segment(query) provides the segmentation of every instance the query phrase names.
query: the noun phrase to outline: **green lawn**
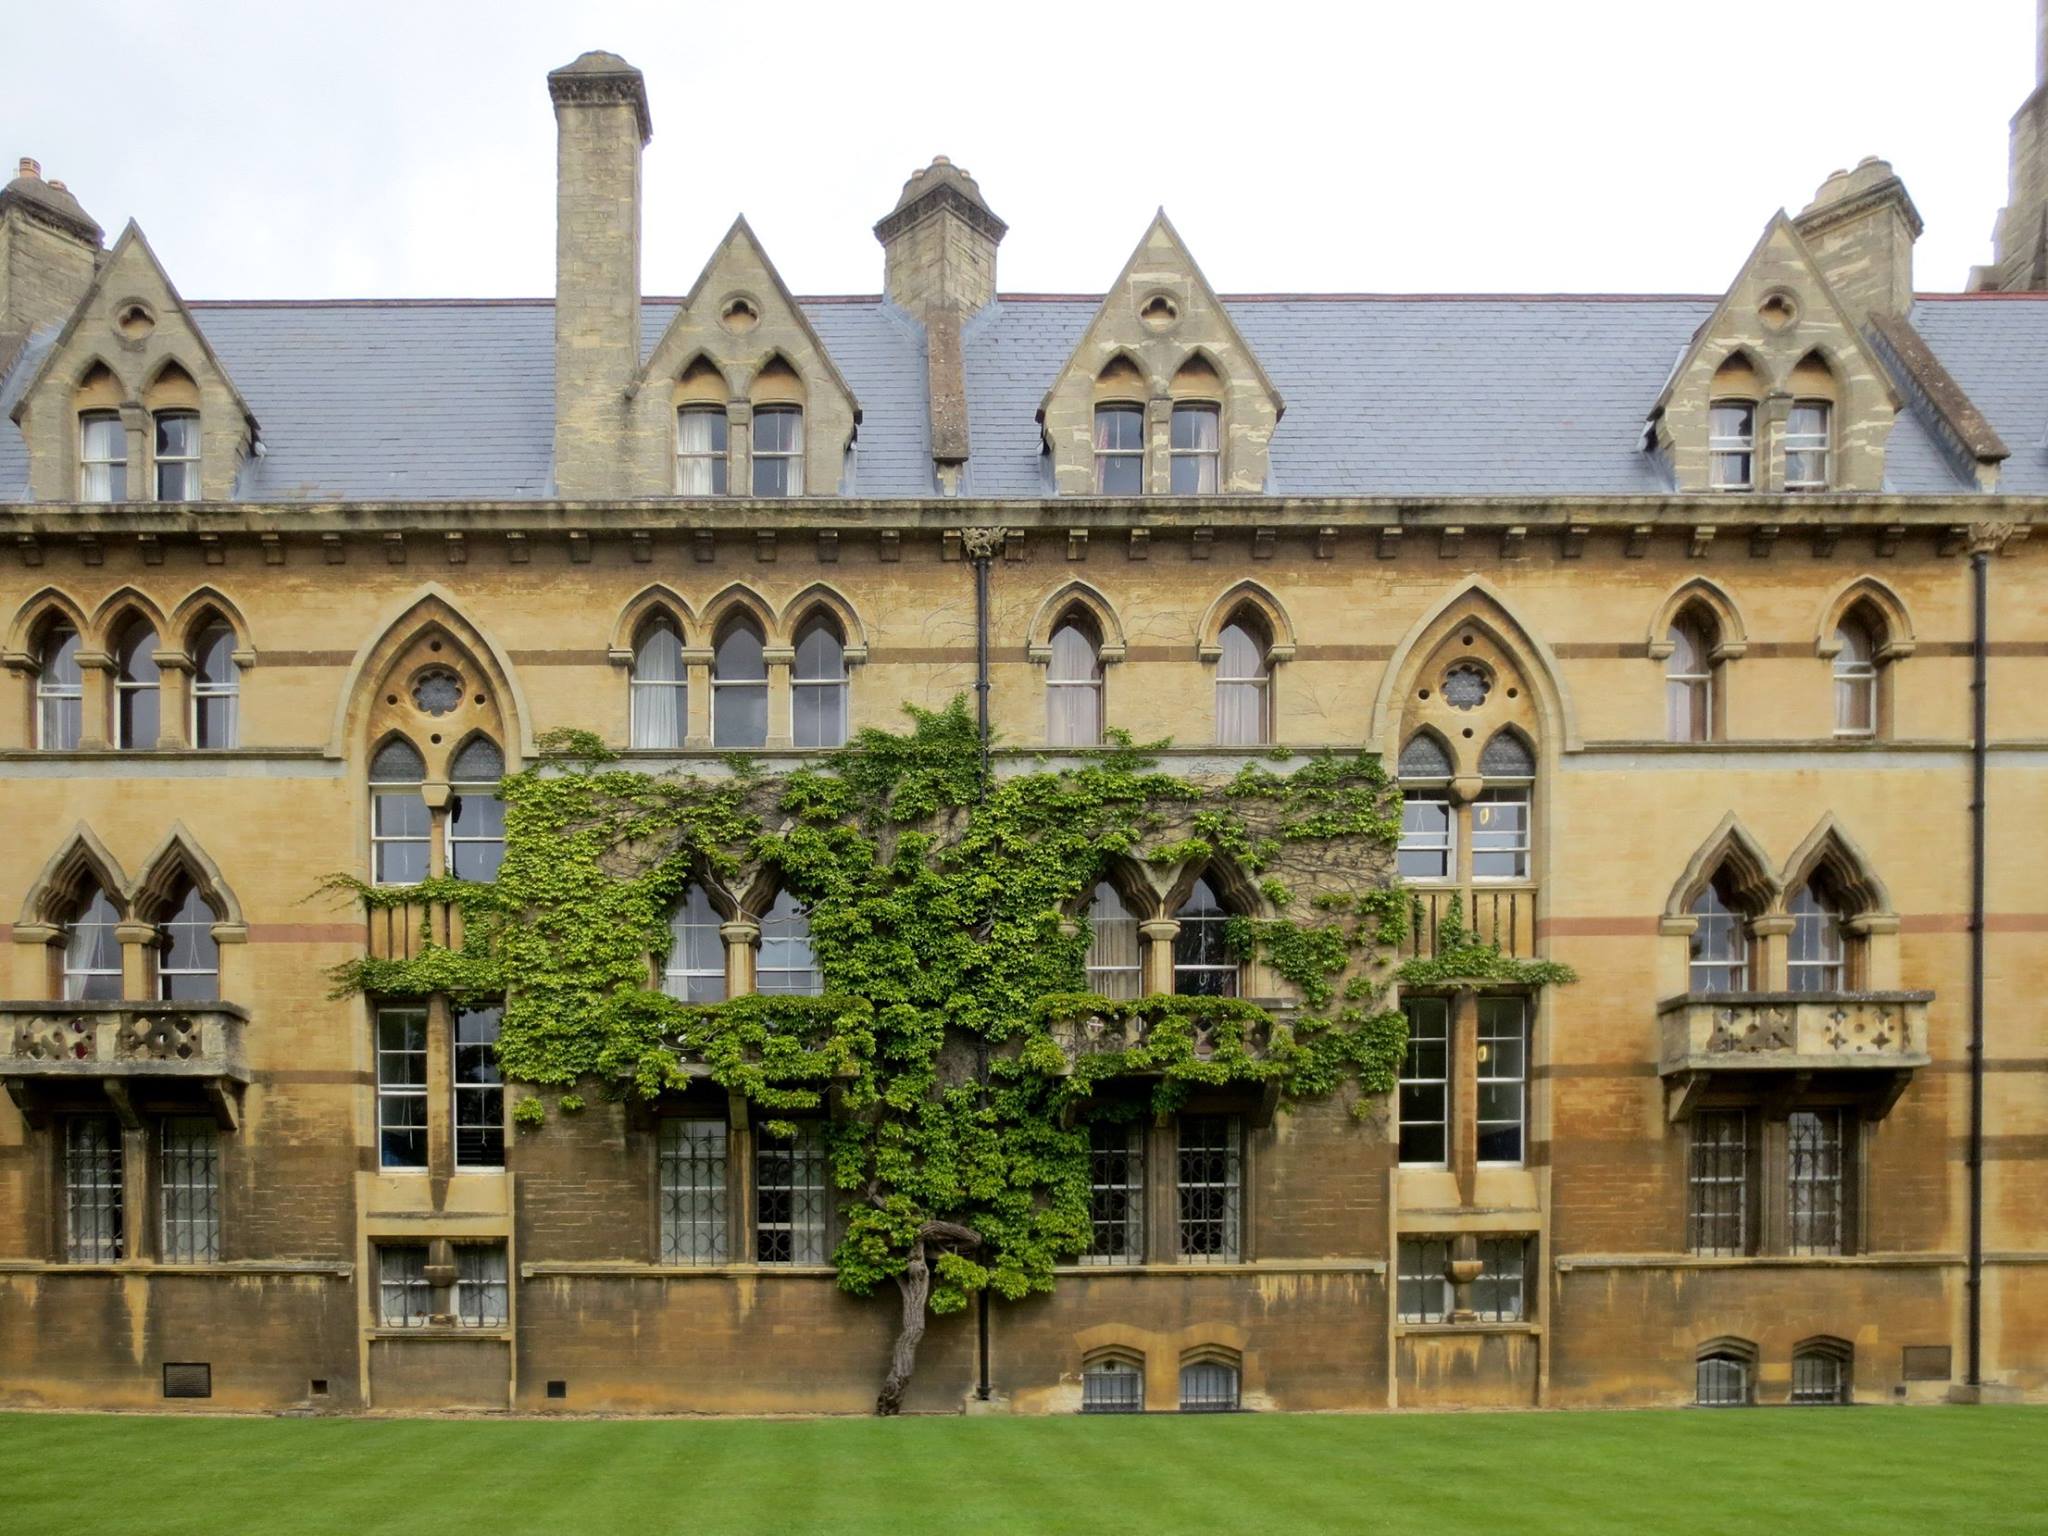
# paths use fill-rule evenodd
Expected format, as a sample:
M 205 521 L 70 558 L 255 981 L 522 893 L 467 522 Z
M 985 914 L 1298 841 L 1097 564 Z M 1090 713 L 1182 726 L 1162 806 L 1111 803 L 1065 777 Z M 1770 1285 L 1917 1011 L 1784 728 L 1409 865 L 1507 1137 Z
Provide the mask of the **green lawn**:
M 580 1536 L 584 1533 L 1044 1533 L 1412 1533 L 1423 1536 L 1627 1533 L 1798 1536 L 2048 1532 L 2048 1409 L 1987 1407 L 1487 1415 L 1179 1417 L 858 1421 L 382 1421 L 0 1415 L 0 1530 L 45 1536 L 147 1531 L 153 1536 L 291 1536 L 458 1531 L 487 1536 Z

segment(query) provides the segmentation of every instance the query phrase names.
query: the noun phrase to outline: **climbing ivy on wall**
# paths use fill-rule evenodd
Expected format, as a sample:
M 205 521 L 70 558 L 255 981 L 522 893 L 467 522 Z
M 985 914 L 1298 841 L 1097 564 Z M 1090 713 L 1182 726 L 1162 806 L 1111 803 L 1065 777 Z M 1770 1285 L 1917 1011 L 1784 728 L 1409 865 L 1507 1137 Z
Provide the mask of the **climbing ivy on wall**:
M 728 777 L 656 776 L 621 767 L 593 736 L 562 732 L 546 741 L 541 765 L 506 779 L 507 849 L 495 883 L 442 880 L 395 890 L 331 880 L 374 906 L 447 902 L 463 916 L 459 948 L 423 942 L 411 960 L 358 959 L 336 971 L 337 992 L 506 999 L 498 1053 L 506 1077 L 554 1091 L 560 1109 L 587 1091 L 652 1098 L 701 1078 L 743 1095 L 767 1124 L 834 1102 L 828 1138 L 844 1233 L 833 1259 L 842 1288 L 863 1296 L 894 1280 L 918 1313 L 955 1311 L 983 1288 L 1012 1300 L 1054 1285 L 1055 1266 L 1084 1252 L 1090 1235 L 1087 1121 L 1097 1085 L 1120 1074 L 1150 1075 L 1153 1109 L 1169 1111 L 1195 1086 L 1270 1085 L 1284 1102 L 1354 1090 L 1354 1114 L 1395 1086 L 1407 1028 L 1387 996 L 1408 907 L 1391 871 L 1399 829 L 1399 794 L 1373 755 L 1327 753 L 1205 784 L 1169 775 L 1125 737 L 1079 764 L 983 779 L 981 741 L 962 700 L 937 713 L 912 709 L 906 732 L 866 731 L 820 766 L 770 778 L 735 760 Z M 1176 869 L 1216 862 L 1257 883 L 1273 916 L 1231 919 L 1225 940 L 1241 957 L 1261 959 L 1300 999 L 1282 1024 L 1249 1000 L 1179 997 L 1118 1001 L 1085 994 L 1086 897 L 1114 858 Z M 674 906 L 697 880 L 733 906 L 764 879 L 805 902 L 827 996 L 746 996 L 715 1005 L 687 1005 L 652 987 Z M 514 1117 L 531 1130 L 545 1124 L 543 1098 L 526 1098 Z

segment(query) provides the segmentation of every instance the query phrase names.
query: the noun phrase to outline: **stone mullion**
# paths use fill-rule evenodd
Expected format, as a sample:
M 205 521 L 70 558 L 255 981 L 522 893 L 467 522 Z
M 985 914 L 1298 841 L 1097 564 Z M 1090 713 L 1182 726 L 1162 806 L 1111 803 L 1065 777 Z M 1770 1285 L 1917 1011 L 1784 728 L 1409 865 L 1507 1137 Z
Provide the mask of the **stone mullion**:
M 158 932 L 153 924 L 139 920 L 124 920 L 116 926 L 116 936 L 121 946 L 122 968 L 122 998 L 132 1001 L 154 999 L 156 992 L 152 955 Z
M 767 730 L 765 746 L 772 749 L 789 749 L 793 747 L 793 696 L 792 677 L 795 652 L 792 646 L 769 646 L 764 649 L 764 659 L 768 673 L 767 690 Z
M 168 750 L 182 750 L 191 746 L 190 715 L 192 660 L 185 652 L 174 650 L 158 650 L 152 658 L 160 673 L 158 748 Z
M 446 997 L 437 994 L 428 1001 L 427 1035 L 428 1173 L 440 1181 L 452 1177 L 455 1168 L 453 1097 L 453 1017 Z
M 1172 401 L 1164 397 L 1148 400 L 1145 409 L 1145 481 L 1149 495 L 1165 495 L 1171 490 L 1171 423 Z
M 725 946 L 726 989 L 728 998 L 750 995 L 755 991 L 760 927 L 752 921 L 739 920 L 721 924 L 719 931 Z
M 113 685 L 114 659 L 109 653 L 81 651 L 76 654 L 82 680 L 81 720 L 79 748 L 89 750 L 106 750 L 113 739 Z
M 1181 925 L 1174 919 L 1150 919 L 1138 924 L 1141 941 L 1141 974 L 1144 995 L 1168 995 L 1174 991 L 1174 947 Z
M 743 495 L 752 493 L 751 456 L 752 422 L 753 408 L 748 401 L 732 401 L 727 406 L 728 432 L 727 464 L 728 466 L 728 494 Z
M 1467 988 L 1456 993 L 1451 1001 L 1451 1075 L 1452 1123 L 1450 1140 L 1451 1166 L 1457 1180 L 1462 1205 L 1474 1205 L 1477 1161 L 1477 1052 L 1478 994 Z
M 681 653 L 686 682 L 686 712 L 684 744 L 686 748 L 701 749 L 711 744 L 712 699 L 711 666 L 714 652 L 710 647 L 684 647 Z
M 1178 1148 L 1178 1127 L 1174 1116 L 1160 1117 L 1145 1128 L 1148 1226 L 1144 1259 L 1149 1263 L 1175 1263 L 1180 1258 Z

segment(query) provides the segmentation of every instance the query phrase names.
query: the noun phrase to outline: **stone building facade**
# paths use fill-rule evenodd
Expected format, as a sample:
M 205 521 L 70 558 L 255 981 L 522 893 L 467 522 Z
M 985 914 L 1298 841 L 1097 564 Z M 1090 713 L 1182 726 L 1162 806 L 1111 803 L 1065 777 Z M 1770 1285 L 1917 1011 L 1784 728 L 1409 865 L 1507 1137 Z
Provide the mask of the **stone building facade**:
M 1048 1296 L 934 1323 L 910 1408 L 1567 1406 L 2048 1396 L 2048 910 L 2035 879 L 2048 838 L 2048 540 L 2048 279 L 2030 247 L 2046 150 L 2015 120 L 2015 200 L 1980 295 L 1916 293 L 1912 199 L 1880 160 L 1828 177 L 1806 210 L 1773 218 L 1725 293 L 1706 297 L 1219 296 L 1162 214 L 1104 295 L 1005 295 L 995 281 L 1004 226 L 965 171 L 937 159 L 880 222 L 884 295 L 798 300 L 741 220 L 682 299 L 643 297 L 639 240 L 648 93 L 624 60 L 592 53 L 548 77 L 560 134 L 558 289 L 552 302 L 186 303 L 134 224 L 113 240 L 28 161 L 0 207 L 0 910 L 0 1405 L 852 1413 L 871 1403 L 895 1309 L 838 1293 L 815 1152 L 750 1125 L 745 1105 L 611 1101 L 517 1134 L 487 1010 L 328 995 L 338 962 L 403 951 L 446 913 L 370 917 L 311 894 L 324 875 L 488 877 L 503 843 L 495 785 L 553 728 L 593 730 L 637 767 L 712 772 L 735 750 L 773 771 L 974 687 L 983 620 L 998 765 L 1084 751 L 1121 726 L 1197 777 L 1286 749 L 1370 748 L 1398 767 L 1407 799 L 1400 863 L 1427 944 L 1451 901 L 1504 952 L 1569 962 L 1576 986 L 1414 993 L 1401 1091 L 1369 1106 L 1211 1104 L 1096 1151 L 1097 1242 Z M 1261 899 L 1250 883 L 1172 871 L 1095 897 L 1102 988 L 1282 990 L 1269 976 L 1205 975 L 1182 935 Z M 661 972 L 678 995 L 819 987 L 798 904 L 767 887 L 742 907 L 687 906 Z

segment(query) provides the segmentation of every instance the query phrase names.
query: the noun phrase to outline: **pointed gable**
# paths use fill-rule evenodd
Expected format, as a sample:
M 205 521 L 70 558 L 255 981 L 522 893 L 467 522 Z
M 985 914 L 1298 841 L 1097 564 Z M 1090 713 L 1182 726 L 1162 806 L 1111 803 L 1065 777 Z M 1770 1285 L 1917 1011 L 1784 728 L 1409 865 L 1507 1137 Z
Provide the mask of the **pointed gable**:
M 117 410 L 127 431 L 127 500 L 151 500 L 155 496 L 153 413 L 160 410 L 196 410 L 200 416 L 199 500 L 232 499 L 239 470 L 256 441 L 259 425 L 138 226 L 131 220 L 101 265 L 94 280 L 49 349 L 12 412 L 29 446 L 31 495 L 38 500 L 70 500 L 79 497 L 77 415 L 84 408 Z
M 674 494 L 678 487 L 673 466 L 678 407 L 725 403 L 729 420 L 728 485 L 734 494 L 750 491 L 753 410 L 766 404 L 801 406 L 803 417 L 804 492 L 813 495 L 835 494 L 861 412 L 853 392 L 742 215 L 728 230 L 642 368 L 632 405 L 633 481 L 638 494 Z
M 1176 400 L 1219 407 L 1220 460 L 1217 490 L 1254 495 L 1266 487 L 1270 441 L 1284 402 L 1163 210 L 1158 213 L 1046 395 L 1038 415 L 1051 456 L 1056 489 L 1062 494 L 1093 494 L 1096 490 L 1094 419 L 1097 402 L 1143 406 L 1145 412 L 1143 482 L 1147 493 L 1162 494 L 1171 490 L 1171 415 Z
M 1649 414 L 1650 444 L 1663 457 L 1677 490 L 1691 492 L 1715 488 L 1708 442 L 1712 404 L 1717 399 L 1744 402 L 1754 407 L 1754 453 L 1748 490 L 1767 493 L 1796 488 L 1801 466 L 1810 471 L 1813 460 L 1796 461 L 1789 478 L 1785 445 L 1795 402 L 1820 399 L 1831 407 L 1826 490 L 1875 492 L 1883 488 L 1885 446 L 1899 402 L 1876 352 L 1831 288 L 1790 219 L 1781 210 L 1769 223 L 1732 285 L 1683 352 Z

